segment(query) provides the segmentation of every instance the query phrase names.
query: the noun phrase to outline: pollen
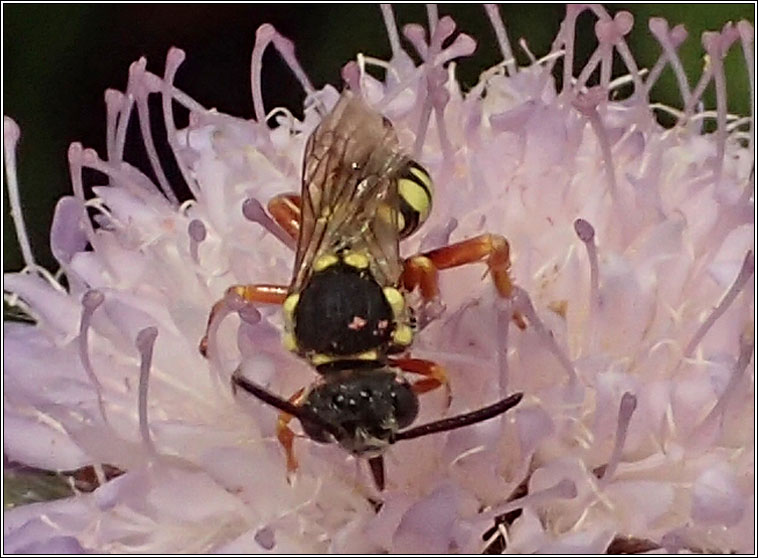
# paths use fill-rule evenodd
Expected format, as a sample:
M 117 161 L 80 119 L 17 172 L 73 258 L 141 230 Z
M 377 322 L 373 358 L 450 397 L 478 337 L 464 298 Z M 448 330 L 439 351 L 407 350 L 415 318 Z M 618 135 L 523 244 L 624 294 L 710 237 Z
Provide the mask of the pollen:
M 285 300 L 283 304 L 283 308 L 284 314 L 286 318 L 291 320 L 294 313 L 296 307 L 299 301 L 300 295 L 298 294 L 292 294 Z

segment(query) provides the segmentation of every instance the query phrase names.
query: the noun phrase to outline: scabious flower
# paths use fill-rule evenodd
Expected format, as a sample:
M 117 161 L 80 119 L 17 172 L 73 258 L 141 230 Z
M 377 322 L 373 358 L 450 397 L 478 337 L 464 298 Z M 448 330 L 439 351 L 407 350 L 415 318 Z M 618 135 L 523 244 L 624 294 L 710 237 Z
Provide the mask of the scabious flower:
M 638 67 L 625 41 L 633 17 L 622 11 L 612 18 L 602 8 L 571 5 L 549 54 L 526 65 L 518 67 L 497 8 L 486 7 L 504 58 L 465 93 L 455 78 L 455 59 L 473 54 L 477 42 L 430 8 L 429 31 L 416 24 L 402 28 L 421 64 L 402 49 L 391 9 L 382 7 L 393 54 L 388 63 L 361 56 L 342 70 L 345 82 L 392 120 L 405 146 L 430 172 L 436 183 L 435 207 L 427 225 L 403 246 L 406 255 L 490 231 L 510 239 L 516 290 L 511 300 L 499 299 L 477 265 L 442 273 L 443 311 L 417 336 L 413 354 L 444 364 L 452 380 L 452 414 L 479 407 L 513 391 L 525 392 L 523 403 L 507 415 L 460 430 L 397 444 L 387 455 L 387 490 L 378 496 L 364 467 L 337 447 L 296 440 L 301 469 L 288 484 L 272 408 L 230 390 L 230 374 L 236 369 L 284 397 L 313 380 L 313 370 L 281 348 L 279 309 L 234 304 L 214 324 L 208 361 L 197 350 L 211 305 L 235 283 L 288 283 L 294 255 L 261 206 L 273 195 L 297 190 L 305 139 L 339 95 L 331 85 L 316 91 L 295 58 L 293 45 L 268 24 L 258 30 L 252 58 L 253 122 L 207 110 L 172 84 L 185 54 L 171 49 L 162 78 L 148 71 L 144 59 L 132 65 L 126 94 L 108 90 L 107 152 L 103 158 L 75 143 L 68 151 L 74 195 L 59 200 L 50 239 L 61 275 L 38 268 L 24 235 L 14 164 L 18 127 L 6 117 L 4 127 L 9 188 L 27 269 L 4 277 L 8 300 L 35 320 L 5 324 L 5 452 L 11 460 L 51 471 L 93 466 L 102 480 L 96 491 L 5 511 L 5 549 L 17 552 L 451 552 L 578 553 L 648 551 L 754 552 L 753 292 L 753 120 L 728 114 L 723 58 L 730 48 L 742 49 L 749 73 L 753 67 L 753 28 L 745 21 L 702 36 L 706 66 L 694 88 L 676 55 L 687 31 L 653 18 L 648 25 L 663 51 L 649 72 Z M 260 83 L 263 50 L 272 44 L 284 58 L 308 94 L 302 122 L 281 108 L 265 114 Z M 154 148 L 147 99 L 160 96 L 168 140 L 193 199 L 179 204 Z M 135 112 L 157 183 L 123 159 L 128 124 Z M 585 9 L 594 12 L 597 48 L 582 68 L 574 62 L 575 21 Z M 679 109 L 650 104 L 649 91 L 667 65 L 677 76 L 683 102 Z M 421 421 L 444 413 L 443 396 L 424 395 Z M 94 168 L 100 180 L 86 199 L 82 170 Z M 179 104 L 190 112 L 190 125 L 177 131 L 173 112 Z M 717 110 L 703 110 L 701 96 L 714 83 Z M 659 110 L 673 116 L 677 124 L 664 129 L 655 118 Z M 627 75 L 612 80 L 614 59 L 625 64 Z M 523 331 L 510 324 L 516 310 L 527 320 Z

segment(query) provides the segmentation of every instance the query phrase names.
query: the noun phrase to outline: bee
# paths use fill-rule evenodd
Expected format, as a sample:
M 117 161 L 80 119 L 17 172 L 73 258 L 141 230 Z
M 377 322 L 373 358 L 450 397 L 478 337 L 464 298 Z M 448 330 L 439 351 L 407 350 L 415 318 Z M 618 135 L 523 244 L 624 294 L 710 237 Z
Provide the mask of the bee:
M 396 442 L 462 427 L 497 416 L 519 403 L 523 394 L 518 393 L 478 410 L 411 428 L 419 409 L 418 395 L 444 386 L 450 400 L 447 376 L 443 368 L 434 362 L 409 357 L 408 352 L 416 332 L 410 294 L 418 290 L 423 301 L 432 302 L 439 296 L 437 271 L 475 262 L 486 262 L 499 294 L 508 297 L 512 289 L 508 243 L 502 236 L 487 234 L 404 259 L 400 256 L 399 243 L 424 224 L 432 208 L 433 182 L 426 170 L 404 153 L 390 121 L 368 106 L 360 96 L 347 89 L 308 139 L 305 150 L 300 196 L 288 194 L 275 197 L 268 205 L 269 213 L 296 245 L 294 272 L 289 285 L 237 285 L 226 291 L 249 302 L 282 304 L 284 319 L 283 345 L 313 366 L 319 377 L 313 385 L 300 390 L 287 401 L 244 377 L 238 369 L 232 376 L 232 385 L 280 410 L 276 433 L 285 451 L 288 472 L 298 469 L 293 447 L 295 435 L 287 424 L 296 417 L 307 436 L 318 443 L 336 443 L 356 457 L 367 458 L 378 490 L 384 489 L 383 451 Z M 224 303 L 222 299 L 212 310 L 206 335 L 201 342 L 201 352 L 207 352 L 211 325 Z M 412 382 L 409 373 L 421 378 Z M 520 316 L 514 317 L 523 328 Z

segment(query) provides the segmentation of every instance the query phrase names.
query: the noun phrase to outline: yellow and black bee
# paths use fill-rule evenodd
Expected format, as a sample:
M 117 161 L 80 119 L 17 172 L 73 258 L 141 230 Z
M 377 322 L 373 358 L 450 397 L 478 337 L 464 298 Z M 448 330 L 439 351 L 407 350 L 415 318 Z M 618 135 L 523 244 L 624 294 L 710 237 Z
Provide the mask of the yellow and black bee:
M 369 107 L 360 96 L 346 90 L 307 141 L 304 159 L 301 196 L 290 194 L 275 197 L 267 206 L 273 218 L 297 242 L 294 271 L 290 285 L 239 285 L 228 290 L 250 302 L 282 304 L 285 319 L 284 346 L 309 362 L 320 375 L 316 382 L 285 400 L 235 372 L 232 386 L 245 390 L 280 410 L 277 434 L 286 452 L 288 469 L 293 472 L 298 465 L 293 452 L 294 435 L 287 423 L 297 417 L 309 438 L 322 443 L 336 442 L 353 455 L 368 458 L 378 488 L 384 488 L 383 450 L 395 442 L 468 425 L 499 415 L 519 402 L 522 394 L 516 394 L 480 410 L 404 430 L 416 419 L 419 406 L 417 395 L 448 384 L 444 369 L 433 362 L 412 358 L 407 353 L 414 336 L 413 310 L 409 306 L 409 293 L 418 288 L 422 299 L 429 302 L 438 296 L 437 271 L 477 261 L 486 262 L 500 295 L 510 296 L 508 243 L 502 236 L 487 234 L 405 259 L 399 255 L 399 242 L 417 230 L 430 214 L 434 189 L 429 174 L 402 152 L 391 122 Z M 222 301 L 210 312 L 209 327 Z M 201 343 L 201 351 L 207 351 L 208 334 Z M 408 373 L 421 377 L 411 383 Z

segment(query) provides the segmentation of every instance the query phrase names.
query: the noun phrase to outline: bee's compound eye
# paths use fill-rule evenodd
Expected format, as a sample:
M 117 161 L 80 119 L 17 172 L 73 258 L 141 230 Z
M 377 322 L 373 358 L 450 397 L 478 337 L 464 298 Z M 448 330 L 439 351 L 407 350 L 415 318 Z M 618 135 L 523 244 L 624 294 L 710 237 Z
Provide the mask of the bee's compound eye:
M 413 392 L 410 384 L 405 382 L 395 384 L 390 394 L 392 399 L 395 412 L 395 417 L 399 428 L 403 428 L 408 426 L 414 421 L 418 414 L 419 408 L 419 403 L 417 395 Z

